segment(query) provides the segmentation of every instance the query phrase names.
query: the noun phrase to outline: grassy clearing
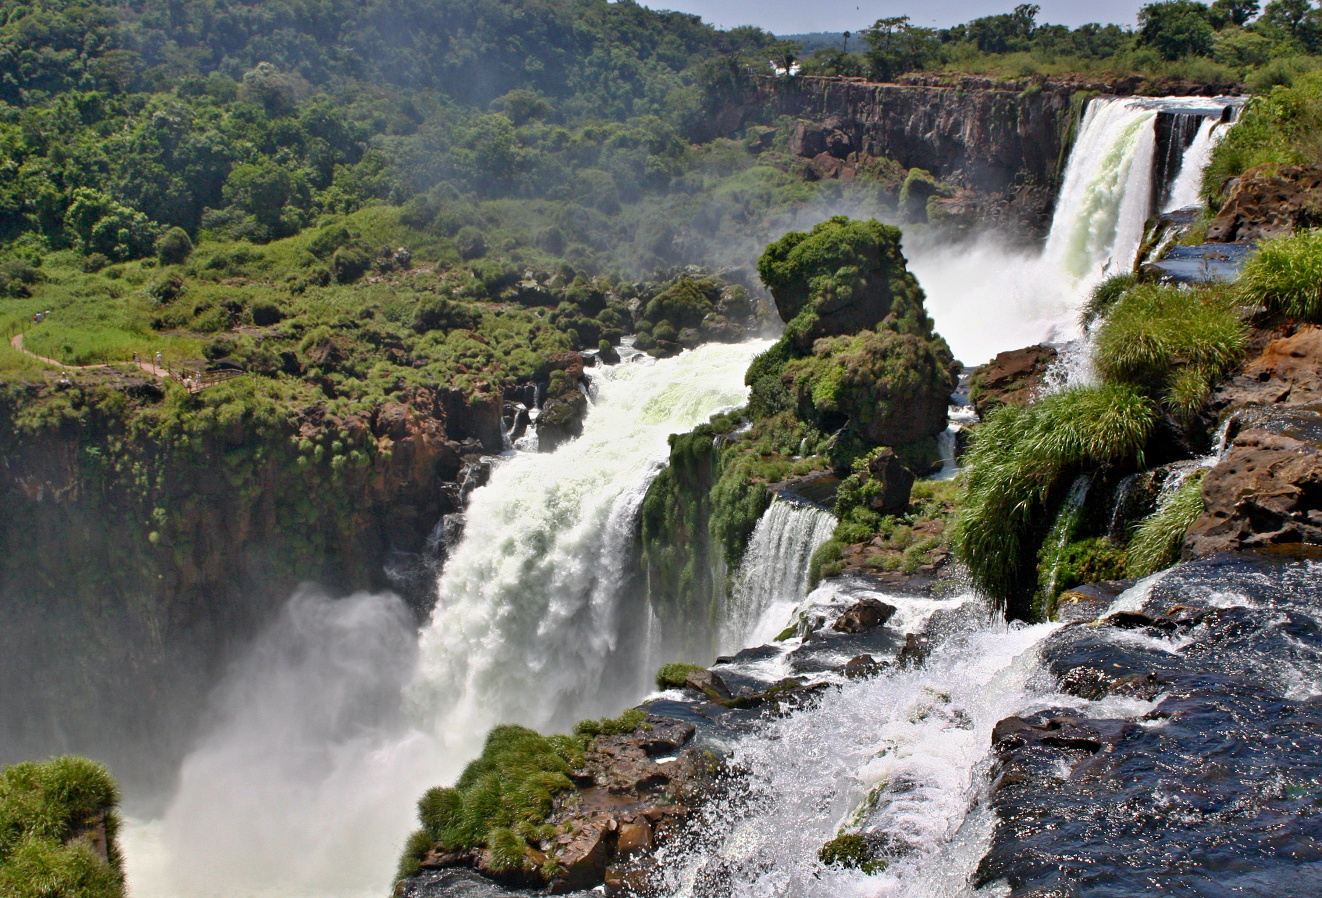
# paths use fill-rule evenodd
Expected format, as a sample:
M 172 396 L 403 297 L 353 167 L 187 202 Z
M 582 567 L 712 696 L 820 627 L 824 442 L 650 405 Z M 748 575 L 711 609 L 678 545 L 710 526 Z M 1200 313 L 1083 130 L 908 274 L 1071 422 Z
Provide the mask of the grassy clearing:
M 65 755 L 43 763 L 26 762 L 7 767 L 0 776 L 0 893 L 9 898 L 123 898 L 124 884 L 117 841 L 119 790 L 104 767 L 85 759 Z M 91 841 L 90 830 L 103 823 L 107 841 L 104 858 Z

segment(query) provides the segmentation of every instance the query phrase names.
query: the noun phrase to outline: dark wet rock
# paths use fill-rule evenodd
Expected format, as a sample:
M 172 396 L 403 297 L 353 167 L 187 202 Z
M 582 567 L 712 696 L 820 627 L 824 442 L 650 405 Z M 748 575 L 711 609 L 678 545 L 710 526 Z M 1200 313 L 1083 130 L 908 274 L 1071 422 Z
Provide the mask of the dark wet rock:
M 1263 546 L 1300 543 L 1322 545 L 1322 414 L 1304 409 L 1272 415 L 1236 436 L 1219 462 L 1205 475 L 1202 485 L 1204 512 L 1187 532 L 1183 551 L 1185 558 L 1198 558 L 1220 552 Z
M 733 698 L 733 694 L 719 674 L 709 670 L 697 670 L 689 673 L 686 679 L 686 686 L 706 695 L 714 701 L 723 701 Z
M 884 665 L 877 661 L 869 654 L 862 654 L 850 659 L 843 667 L 843 674 L 852 679 L 858 679 L 875 676 L 885 669 Z
M 1057 357 L 1057 351 L 1049 346 L 1040 344 L 1026 348 L 1001 352 L 990 362 L 974 370 L 969 381 L 969 399 L 982 418 L 1001 405 L 1027 406 L 1035 399 L 1048 369 Z
M 799 477 L 773 484 L 769 488 L 783 499 L 803 502 L 829 510 L 834 508 L 840 478 L 830 471 L 818 471 Z
M 1065 622 L 1092 620 L 1101 615 L 1117 597 L 1137 581 L 1131 580 L 1117 580 L 1115 581 L 1101 581 L 1083 585 L 1066 590 L 1059 598 L 1057 604 L 1056 619 Z
M 844 633 L 859 633 L 883 625 L 893 616 L 897 609 L 893 606 L 872 598 L 865 598 L 852 605 L 833 625 L 833 630 Z
M 1267 164 L 1248 169 L 1228 187 L 1227 198 L 1207 232 L 1208 243 L 1258 242 L 1275 237 L 1287 236 L 1302 228 L 1315 227 L 1322 223 L 1322 165 L 1281 165 Z
M 1322 773 L 1322 704 L 1316 694 L 1316 675 L 1322 656 L 1322 597 L 1317 588 L 1320 563 L 1299 552 L 1234 553 L 1179 566 L 1155 582 L 1141 606 L 1092 624 L 1072 624 L 1051 635 L 1041 648 L 1042 661 L 1064 691 L 1090 701 L 1116 695 L 1156 704 L 1127 721 L 1089 715 L 1087 707 L 1049 710 L 1001 721 L 992 735 L 997 764 L 991 803 L 996 819 L 991 844 L 976 873 L 975 887 L 1002 880 L 1011 896 L 1152 894 L 1155 882 L 1163 893 L 1210 896 L 1317 894 L 1322 883 L 1322 808 L 1315 785 Z
M 880 489 L 867 500 L 870 509 L 882 515 L 895 515 L 904 513 L 908 508 L 912 486 L 916 479 L 915 475 L 891 449 L 884 449 L 868 460 L 867 469 L 868 479 L 880 485 Z

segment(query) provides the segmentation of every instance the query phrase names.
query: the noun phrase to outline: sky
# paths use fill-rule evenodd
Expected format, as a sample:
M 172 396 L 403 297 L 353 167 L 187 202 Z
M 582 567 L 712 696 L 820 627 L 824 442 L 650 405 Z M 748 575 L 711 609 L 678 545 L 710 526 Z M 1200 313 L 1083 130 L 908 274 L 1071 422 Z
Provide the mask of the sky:
M 860 31 L 880 18 L 908 14 L 913 24 L 931 27 L 948 27 L 982 16 L 1010 12 L 1021 0 L 886 0 L 879 2 L 852 0 L 820 6 L 810 0 L 641 0 L 642 4 L 654 9 L 671 9 L 699 15 L 707 22 L 726 29 L 740 25 L 755 25 L 779 35 L 818 32 Z M 1119 0 L 1115 2 L 1098 2 L 1094 0 L 1035 0 L 1041 8 L 1037 18 L 1038 24 L 1062 24 L 1074 27 L 1090 22 L 1112 23 L 1134 26 L 1139 8 L 1148 0 Z

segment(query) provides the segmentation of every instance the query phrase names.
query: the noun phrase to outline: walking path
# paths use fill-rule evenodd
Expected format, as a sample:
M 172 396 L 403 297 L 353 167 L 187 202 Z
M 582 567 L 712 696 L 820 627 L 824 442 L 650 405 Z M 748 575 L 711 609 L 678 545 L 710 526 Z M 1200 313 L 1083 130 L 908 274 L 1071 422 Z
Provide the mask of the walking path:
M 238 375 L 239 371 L 225 371 L 193 377 L 182 377 L 168 369 L 147 361 L 135 360 L 132 363 L 145 372 L 162 380 L 172 379 L 182 384 L 191 392 L 195 392 Z M 57 360 L 39 355 L 27 349 L 24 345 L 24 333 L 17 333 L 10 338 L 10 346 L 18 351 L 38 360 L 65 370 L 86 370 L 113 367 L 109 364 L 69 365 Z

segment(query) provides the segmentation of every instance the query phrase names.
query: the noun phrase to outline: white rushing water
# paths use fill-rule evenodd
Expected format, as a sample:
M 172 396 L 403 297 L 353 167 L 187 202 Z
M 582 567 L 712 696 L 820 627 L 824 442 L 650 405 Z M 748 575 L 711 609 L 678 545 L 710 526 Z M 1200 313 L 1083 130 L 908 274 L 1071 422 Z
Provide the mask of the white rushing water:
M 721 654 L 770 642 L 784 626 L 793 607 L 803 600 L 809 590 L 809 568 L 813 552 L 830 538 L 837 522 L 834 516 L 825 510 L 776 498 L 758 521 L 735 577 L 728 613 L 719 644 Z
M 585 717 L 615 712 L 641 692 L 654 667 L 645 654 L 639 625 L 647 611 L 641 590 L 626 595 L 621 592 L 636 516 L 649 483 L 668 455 L 668 435 L 689 431 L 721 408 L 742 405 L 747 395 L 742 374 L 765 341 L 734 346 L 711 344 L 664 362 L 647 358 L 605 369 L 596 375 L 596 399 L 581 436 L 550 454 L 521 454 L 501 462 L 487 486 L 475 492 L 469 504 L 465 536 L 446 564 L 432 621 L 422 633 L 420 673 L 410 690 L 411 706 L 428 727 L 461 754 L 471 756 L 493 724 L 512 720 L 539 729 L 563 727 Z
M 1051 701 L 1032 681 L 1039 668 L 1035 646 L 1058 625 L 1014 626 L 988 619 L 982 602 L 969 596 L 947 602 L 889 597 L 905 630 L 942 606 L 961 622 L 955 633 L 934 649 L 925 666 L 841 685 L 810 707 L 773 722 L 736 745 L 731 762 L 748 773 L 748 788 L 703 813 L 701 838 L 664 850 L 663 865 L 671 870 L 670 892 L 677 896 L 728 894 L 736 898 L 768 898 L 957 895 L 985 849 L 985 834 L 967 817 L 984 790 L 991 730 L 1000 719 Z M 888 838 L 889 867 L 873 875 L 823 865 L 817 855 L 823 844 L 844 832 Z
M 1203 118 L 1194 139 L 1183 154 L 1180 169 L 1173 182 L 1163 211 L 1171 211 L 1201 205 L 1200 190 L 1203 170 L 1210 160 L 1212 152 L 1231 125 L 1222 123 L 1217 119 L 1209 116 Z
M 1144 101 L 1097 97 L 1088 103 L 1067 165 L 1046 245 L 1040 253 L 1008 249 L 992 237 L 956 249 L 913 246 L 910 266 L 928 295 L 928 307 L 938 331 L 946 338 L 958 358 L 970 365 L 980 364 L 1001 351 L 1045 341 L 1063 341 L 1078 336 L 1077 312 L 1089 289 L 1105 272 L 1127 270 L 1137 250 L 1151 205 L 1151 176 L 1154 154 L 1156 109 Z
M 1141 241 L 1144 224 L 1151 210 L 1151 172 L 1156 144 L 1154 126 L 1157 110 L 1148 103 L 1128 98 L 1095 98 L 1089 102 L 1068 162 L 1043 257 L 1049 266 L 1062 274 L 1067 281 L 1085 285 L 1105 272 L 1116 273 L 1129 269 Z
M 642 652 L 632 630 L 648 618 L 641 594 L 620 591 L 639 504 L 668 453 L 667 435 L 688 431 L 721 409 L 745 402 L 744 370 L 766 341 L 737 345 L 712 344 L 665 361 L 647 358 L 592 372 L 596 387 L 582 436 L 549 454 L 517 453 L 503 460 L 470 500 L 465 534 L 447 564 L 436 610 L 419 643 L 403 603 L 393 596 L 357 596 L 337 601 L 305 592 L 293 598 L 279 620 L 237 664 L 216 697 L 215 725 L 183 765 L 176 794 L 162 819 L 126 826 L 124 842 L 132 898 L 379 898 L 385 893 L 423 790 L 454 779 L 496 723 L 516 722 L 549 731 L 593 715 L 617 712 L 646 694 L 646 681 L 659 662 Z

